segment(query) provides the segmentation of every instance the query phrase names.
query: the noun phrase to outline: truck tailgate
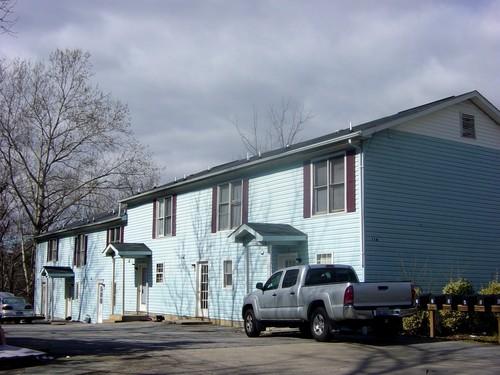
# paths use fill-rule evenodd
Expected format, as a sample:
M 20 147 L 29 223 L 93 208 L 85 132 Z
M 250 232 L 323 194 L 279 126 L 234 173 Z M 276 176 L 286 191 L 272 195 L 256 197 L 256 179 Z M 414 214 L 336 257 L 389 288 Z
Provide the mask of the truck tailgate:
M 412 304 L 412 285 L 408 282 L 377 282 L 373 283 L 356 283 L 352 284 L 354 291 L 354 307 L 366 308 L 371 307 L 408 306 Z

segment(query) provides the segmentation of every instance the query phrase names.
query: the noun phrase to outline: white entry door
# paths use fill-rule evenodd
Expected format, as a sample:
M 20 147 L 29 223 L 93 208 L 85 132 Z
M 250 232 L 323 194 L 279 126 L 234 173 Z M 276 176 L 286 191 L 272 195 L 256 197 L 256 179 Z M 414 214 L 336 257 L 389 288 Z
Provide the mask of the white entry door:
M 66 278 L 65 281 L 65 318 L 72 317 L 72 303 L 73 297 L 74 281 L 71 279 Z
M 99 283 L 97 287 L 97 323 L 103 323 L 103 309 L 104 293 L 104 289 L 105 285 L 103 283 Z
M 137 270 L 138 286 L 137 301 L 138 311 L 142 312 L 146 312 L 147 310 L 148 288 L 148 284 L 147 279 L 148 281 L 147 269 L 145 265 L 139 265 Z
M 42 280 L 41 290 L 41 294 L 40 313 L 41 315 L 45 316 L 45 319 L 48 319 L 47 312 L 48 301 L 47 300 L 47 290 L 48 290 L 47 286 L 47 282 L 46 280 Z
M 208 293 L 209 289 L 208 266 L 208 262 L 199 262 L 198 265 L 198 273 L 197 277 L 198 281 L 198 291 L 197 295 L 198 303 L 198 315 L 201 317 L 208 317 Z
M 282 254 L 278 254 L 278 267 L 277 269 L 294 266 L 296 265 L 297 253 L 284 253 Z

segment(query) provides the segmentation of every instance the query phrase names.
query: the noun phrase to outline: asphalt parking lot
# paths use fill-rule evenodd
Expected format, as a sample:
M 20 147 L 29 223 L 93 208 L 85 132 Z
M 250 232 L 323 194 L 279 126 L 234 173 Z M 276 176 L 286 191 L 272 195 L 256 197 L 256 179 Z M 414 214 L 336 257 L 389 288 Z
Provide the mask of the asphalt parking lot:
M 338 337 L 327 343 L 318 343 L 310 339 L 303 338 L 296 332 L 273 332 L 261 337 L 252 339 L 245 336 L 241 329 L 212 326 L 186 326 L 149 322 L 94 325 L 78 323 L 62 325 L 35 324 L 31 325 L 4 325 L 9 344 L 46 352 L 55 359 L 42 362 L 28 362 L 13 364 L 3 372 L 17 374 L 186 374 L 212 374 L 305 374 L 309 373 L 356 374 L 497 374 L 500 366 L 500 347 L 496 345 L 464 342 L 418 340 L 403 337 L 391 342 L 381 343 L 370 337 L 354 336 Z

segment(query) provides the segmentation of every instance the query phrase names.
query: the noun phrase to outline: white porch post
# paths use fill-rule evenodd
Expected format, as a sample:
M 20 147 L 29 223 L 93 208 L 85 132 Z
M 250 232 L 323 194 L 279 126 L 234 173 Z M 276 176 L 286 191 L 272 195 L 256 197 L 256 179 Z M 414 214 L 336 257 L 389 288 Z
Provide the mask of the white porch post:
M 115 257 L 113 254 L 112 259 L 112 278 L 111 297 L 111 315 L 114 315 L 115 307 L 115 301 L 116 299 L 115 294 L 116 290 L 115 285 Z
M 245 257 L 246 278 L 246 294 L 249 294 L 250 292 L 250 274 L 249 255 L 249 249 L 248 245 L 244 245 Z
M 272 262 L 272 245 L 268 245 L 268 258 L 269 262 L 268 267 L 268 277 L 272 275 L 273 271 Z
M 50 320 L 53 320 L 54 318 L 54 279 L 52 276 L 50 279 L 51 288 L 50 307 Z
M 123 260 L 122 267 L 122 316 L 126 315 L 125 314 L 125 258 L 122 257 L 122 262 Z

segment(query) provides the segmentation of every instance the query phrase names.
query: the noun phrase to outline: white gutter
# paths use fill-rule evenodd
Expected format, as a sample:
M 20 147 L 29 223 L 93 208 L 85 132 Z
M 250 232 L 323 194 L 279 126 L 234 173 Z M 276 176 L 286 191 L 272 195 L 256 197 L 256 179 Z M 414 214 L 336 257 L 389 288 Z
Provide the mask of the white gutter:
M 361 130 L 342 136 L 309 145 L 296 149 L 288 151 L 264 158 L 252 161 L 225 169 L 220 171 L 207 174 L 194 178 L 178 182 L 171 185 L 155 189 L 126 198 L 119 201 L 121 203 L 126 202 L 154 194 L 154 193 L 163 191 L 167 189 L 178 187 L 224 174 L 244 168 L 279 159 L 295 154 L 331 144 L 340 142 L 346 140 L 351 140 L 351 139 L 362 135 Z
M 112 218 L 101 221 L 90 222 L 82 225 L 69 228 L 63 228 L 56 231 L 52 231 L 44 233 L 38 234 L 40 235 L 35 236 L 35 239 L 38 239 L 59 234 L 76 230 L 79 230 L 84 229 L 88 227 L 92 227 L 97 225 L 106 224 L 121 219 L 121 216 L 117 216 Z

